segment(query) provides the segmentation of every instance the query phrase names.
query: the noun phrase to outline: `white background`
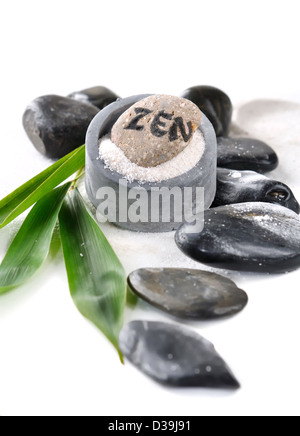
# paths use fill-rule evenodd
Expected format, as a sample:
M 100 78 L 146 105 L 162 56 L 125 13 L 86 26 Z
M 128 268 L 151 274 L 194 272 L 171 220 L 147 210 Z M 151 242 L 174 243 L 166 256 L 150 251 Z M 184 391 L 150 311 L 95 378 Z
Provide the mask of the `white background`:
M 0 16 L 1 98 L 0 110 L 1 134 L 0 193 L 2 197 L 51 163 L 37 154 L 23 131 L 21 120 L 26 105 L 37 96 L 53 93 L 62 95 L 94 85 L 106 85 L 122 96 L 143 93 L 163 93 L 178 94 L 187 87 L 200 84 L 209 84 L 219 87 L 229 94 L 236 107 L 256 99 L 282 99 L 300 102 L 299 67 L 299 16 L 297 0 L 224 1 L 220 0 L 106 1 L 79 0 L 12 1 L 2 3 Z M 216 347 L 235 372 L 243 388 L 233 393 L 197 389 L 193 390 L 168 389 L 154 383 L 129 365 L 122 367 L 113 349 L 96 329 L 80 316 L 70 299 L 62 258 L 48 263 L 28 285 L 0 298 L 0 415 L 278 415 L 299 414 L 300 375 L 299 334 L 299 272 L 276 277 L 230 274 L 250 295 L 249 307 L 237 317 L 224 321 L 190 325 L 214 343 Z M 277 173 L 299 193 L 299 137 L 293 133 L 299 124 L 295 118 L 295 113 L 299 115 L 299 107 L 277 104 L 273 119 L 271 109 L 264 120 L 264 109 L 271 107 L 263 102 L 244 107 L 239 120 L 247 131 L 278 146 L 282 166 Z M 128 271 L 143 266 L 153 266 L 159 261 L 167 265 L 184 266 L 188 261 L 174 249 L 173 264 L 169 251 L 155 238 L 139 245 L 139 237 L 114 231 L 107 226 L 106 232 Z M 126 314 L 126 320 L 139 318 L 171 320 L 142 303 L 135 312 Z M 20 221 L 0 231 L 0 251 L 2 256 Z M 253 123 L 247 119 L 257 111 L 258 115 Z M 259 123 L 261 115 L 266 125 Z

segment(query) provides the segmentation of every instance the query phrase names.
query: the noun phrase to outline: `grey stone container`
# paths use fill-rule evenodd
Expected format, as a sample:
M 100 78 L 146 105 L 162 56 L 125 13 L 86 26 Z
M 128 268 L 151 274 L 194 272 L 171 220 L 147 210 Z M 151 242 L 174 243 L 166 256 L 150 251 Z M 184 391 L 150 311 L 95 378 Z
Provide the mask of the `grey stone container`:
M 196 202 L 194 192 L 197 187 L 204 187 L 204 211 L 210 207 L 214 199 L 216 191 L 217 145 L 215 132 L 212 125 L 206 116 L 202 113 L 202 121 L 199 129 L 203 134 L 205 142 L 204 154 L 195 167 L 183 175 L 157 183 L 146 183 L 141 185 L 138 181 L 129 182 L 120 174 L 107 168 L 104 161 L 99 156 L 99 140 L 111 132 L 112 127 L 119 117 L 132 105 L 150 95 L 146 94 L 120 99 L 103 109 L 92 121 L 88 129 L 86 139 L 86 190 L 93 205 L 97 208 L 104 199 L 99 199 L 97 193 L 100 188 L 112 188 L 115 194 L 115 211 L 109 208 L 107 215 L 108 221 L 112 222 L 122 229 L 140 232 L 168 232 L 176 230 L 183 222 L 177 222 L 178 217 L 174 212 L 174 205 L 170 207 L 171 212 L 169 222 L 163 222 L 161 209 L 159 212 L 159 222 L 153 222 L 151 211 L 151 188 L 166 188 L 170 190 L 175 187 L 180 188 L 182 192 L 182 200 L 179 206 L 184 211 L 184 187 L 193 187 L 193 202 Z M 120 200 L 127 205 L 126 216 L 132 204 L 137 200 L 128 200 L 128 191 L 139 193 L 142 187 L 147 193 L 148 208 L 146 222 L 133 222 L 125 217 L 122 209 L 123 217 L 119 216 L 119 208 Z M 118 188 L 121 179 L 123 186 L 122 191 Z

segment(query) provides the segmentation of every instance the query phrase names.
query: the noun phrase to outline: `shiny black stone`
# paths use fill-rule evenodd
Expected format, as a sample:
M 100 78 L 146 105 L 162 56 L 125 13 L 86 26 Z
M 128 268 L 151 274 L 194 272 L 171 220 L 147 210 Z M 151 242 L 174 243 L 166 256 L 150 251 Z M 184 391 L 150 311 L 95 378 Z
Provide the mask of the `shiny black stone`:
M 40 97 L 33 101 L 27 108 L 23 117 L 23 124 L 26 132 L 29 138 L 38 151 L 50 158 L 57 159 L 61 158 L 85 143 L 85 138 L 87 129 L 90 123 L 99 111 L 96 107 L 72 99 L 54 95 L 49 95 Z
M 128 281 L 130 287 L 132 291 L 149 303 L 166 312 L 172 315 L 184 318 L 203 320 L 215 319 L 235 314 L 243 310 L 249 300 L 246 293 L 237 287 L 234 282 L 229 279 L 211 272 L 188 269 L 173 269 L 169 268 L 153 269 L 148 268 L 135 271 L 130 274 Z
M 212 207 L 216 207 L 231 204 L 247 202 L 267 202 L 281 205 L 290 209 L 299 214 L 300 210 L 300 207 L 290 188 L 286 185 L 280 182 L 268 178 L 255 172 L 249 171 L 240 171 L 218 168 L 217 175 L 217 193 Z
M 227 136 L 229 131 L 233 111 L 233 107 L 230 99 L 224 92 L 217 88 L 209 86 L 196 86 L 188 89 L 183 92 L 182 97 L 192 101 L 206 115 L 213 125 L 217 136 Z
M 71 93 L 68 97 L 84 103 L 91 104 L 97 107 L 101 110 L 108 105 L 112 103 L 117 100 L 119 96 L 109 89 L 103 86 L 97 86 L 91 88 L 85 89 L 81 91 Z
M 233 389 L 238 389 L 240 385 L 227 365 L 215 350 L 214 346 L 208 341 L 202 337 L 191 331 L 178 325 L 170 324 L 160 322 L 134 321 L 125 326 L 120 335 L 120 347 L 125 357 L 144 373 L 162 384 L 181 387 L 199 387 Z
M 204 230 L 200 233 L 193 234 L 185 231 L 191 227 L 184 223 L 176 232 L 176 242 L 179 248 L 188 256 L 200 262 L 213 267 L 234 270 L 255 272 L 282 273 L 294 270 L 300 267 L 300 219 L 298 215 L 285 207 L 268 203 L 243 203 L 210 209 L 205 212 L 205 221 Z
M 252 170 L 261 173 L 269 172 L 278 167 L 278 158 L 274 150 L 264 142 L 255 139 L 247 138 L 226 138 L 220 137 L 218 140 L 218 167 L 241 170 Z

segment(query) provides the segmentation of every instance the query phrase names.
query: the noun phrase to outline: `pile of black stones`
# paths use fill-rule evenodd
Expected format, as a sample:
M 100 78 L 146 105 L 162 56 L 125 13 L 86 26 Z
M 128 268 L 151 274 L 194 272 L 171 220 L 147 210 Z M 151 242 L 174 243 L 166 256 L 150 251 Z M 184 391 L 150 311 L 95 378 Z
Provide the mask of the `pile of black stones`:
M 229 97 L 222 90 L 209 86 L 195 86 L 184 91 L 181 96 L 193 102 L 208 118 L 214 127 L 218 143 L 217 170 L 217 193 L 212 207 L 205 212 L 205 226 L 201 233 L 190 233 L 185 223 L 176 231 L 175 240 L 180 250 L 194 260 L 214 268 L 261 273 L 284 273 L 300 268 L 300 207 L 291 189 L 287 185 L 264 175 L 276 169 L 279 163 L 276 153 L 269 145 L 257 139 L 246 137 L 229 137 L 233 108 Z M 135 321 L 126 325 L 120 336 L 120 347 L 125 356 L 144 373 L 161 383 L 173 386 L 193 386 L 236 389 L 240 386 L 231 370 L 207 340 L 184 327 L 173 323 Z M 229 279 L 213 272 L 175 268 L 144 268 L 131 273 L 128 278 L 129 288 L 140 298 L 173 317 L 191 320 L 213 320 L 234 315 L 242 311 L 248 303 L 248 295 Z M 72 93 L 67 97 L 50 95 L 37 98 L 26 109 L 23 119 L 24 128 L 33 145 L 44 155 L 53 159 L 59 159 L 83 144 L 89 124 L 99 111 L 120 97 L 108 88 L 99 86 Z

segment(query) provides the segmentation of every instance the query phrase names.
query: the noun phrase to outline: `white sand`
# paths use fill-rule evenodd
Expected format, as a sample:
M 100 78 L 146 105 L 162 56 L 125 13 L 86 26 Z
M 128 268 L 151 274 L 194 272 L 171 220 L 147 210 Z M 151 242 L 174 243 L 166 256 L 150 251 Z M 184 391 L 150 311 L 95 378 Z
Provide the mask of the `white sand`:
M 140 183 L 153 182 L 160 182 L 164 180 L 168 180 L 172 178 L 177 177 L 191 170 L 199 161 L 203 155 L 205 147 L 205 142 L 202 133 L 198 130 L 195 134 L 191 143 L 178 155 L 169 161 L 155 167 L 147 168 L 141 167 L 129 160 L 125 155 L 123 151 L 112 142 L 109 136 L 104 137 L 100 142 L 99 149 L 99 157 L 104 160 L 107 168 L 122 175 L 130 182 L 136 180 Z

